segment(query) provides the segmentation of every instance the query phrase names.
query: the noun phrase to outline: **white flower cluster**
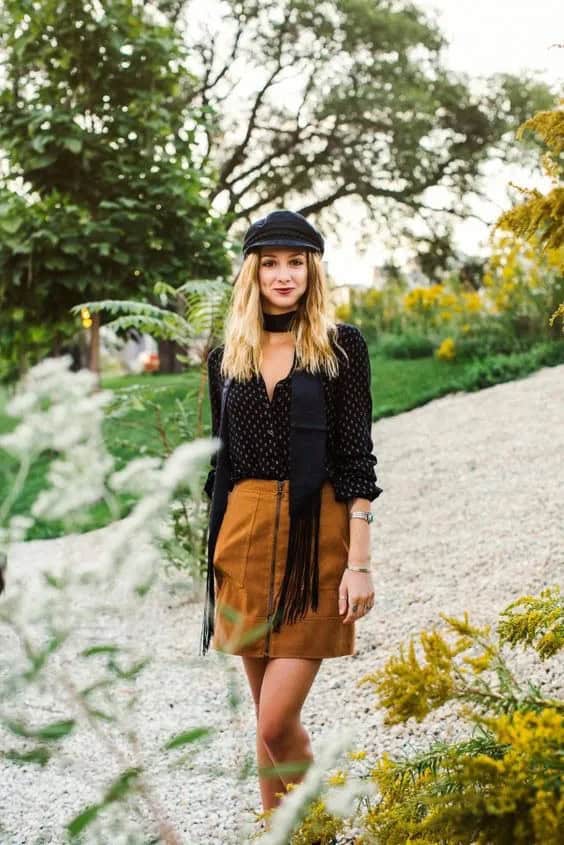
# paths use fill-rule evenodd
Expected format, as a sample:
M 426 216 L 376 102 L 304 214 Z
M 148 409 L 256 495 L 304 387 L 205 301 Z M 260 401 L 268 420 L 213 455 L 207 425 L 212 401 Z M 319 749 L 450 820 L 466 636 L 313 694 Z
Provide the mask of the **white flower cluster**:
M 15 429 L 0 438 L 0 446 L 19 460 L 21 466 L 29 466 L 36 457 L 48 449 L 61 454 L 51 462 L 48 474 L 49 488 L 41 492 L 32 508 L 32 517 L 56 519 L 75 513 L 105 496 L 105 479 L 113 467 L 113 460 L 105 448 L 102 433 L 104 408 L 112 398 L 109 391 L 94 392 L 96 377 L 87 370 L 74 373 L 69 370 L 70 355 L 59 358 L 47 359 L 31 369 L 22 381 L 15 396 L 5 407 L 9 415 L 22 418 Z
M 105 480 L 114 463 L 105 447 L 102 435 L 102 424 L 105 407 L 111 399 L 111 393 L 104 391 L 95 392 L 97 378 L 89 371 L 74 373 L 69 370 L 71 359 L 69 355 L 45 360 L 31 369 L 19 384 L 16 394 L 6 405 L 7 414 L 20 419 L 14 430 L 0 437 L 0 448 L 12 455 L 19 462 L 19 471 L 8 495 L 0 505 L 0 549 L 7 550 L 11 544 L 25 539 L 25 533 L 33 523 L 33 518 L 57 519 L 80 513 L 85 507 L 99 500 L 106 495 Z M 31 465 L 38 456 L 49 451 L 59 454 L 50 464 L 47 478 L 49 487 L 40 493 L 31 509 L 31 513 L 23 517 L 10 517 L 11 506 L 22 488 Z
M 329 813 L 346 818 L 350 816 L 355 812 L 357 800 L 364 797 L 369 797 L 373 798 L 377 796 L 377 788 L 373 782 L 349 776 L 345 783 L 341 785 L 332 787 L 326 794 L 324 798 L 325 807 Z
M 198 476 L 196 469 L 220 445 L 218 438 L 204 438 L 182 445 L 163 462 L 158 458 L 143 457 L 132 461 L 121 470 L 114 472 L 114 460 L 105 447 L 102 428 L 105 408 L 113 398 L 110 391 L 98 391 L 96 377 L 88 371 L 70 372 L 70 356 L 45 360 L 31 369 L 21 383 L 16 394 L 6 407 L 8 414 L 21 418 L 16 428 L 0 438 L 0 447 L 13 455 L 25 470 L 42 453 L 48 450 L 59 453 L 50 463 L 47 479 L 49 486 L 39 494 L 31 509 L 34 518 L 58 519 L 78 515 L 93 503 L 103 499 L 112 504 L 114 492 L 129 490 L 142 496 L 129 517 L 115 524 L 95 570 L 90 576 L 101 582 L 119 567 L 130 565 L 129 570 L 137 585 L 153 571 L 160 558 L 157 539 L 162 538 L 170 528 L 165 518 L 179 486 L 195 486 Z M 9 501 L 0 504 L 0 549 L 23 539 L 32 522 L 30 516 L 8 518 L 9 508 L 18 491 L 13 490 Z
M 111 393 L 107 391 L 94 392 L 96 385 L 96 378 L 93 373 L 84 370 L 74 373 L 69 370 L 70 355 L 45 360 L 32 368 L 19 384 L 16 394 L 6 405 L 6 412 L 11 416 L 22 419 L 13 432 L 0 437 L 0 446 L 20 460 L 29 461 L 35 456 L 48 449 L 63 452 L 70 451 L 74 446 L 100 436 L 100 426 L 104 406 L 111 400 Z
M 138 502 L 128 516 L 116 524 L 103 545 L 97 565 L 98 572 L 110 586 L 113 575 L 120 571 L 120 583 L 128 589 L 140 587 L 150 582 L 161 562 L 161 552 L 157 541 L 164 538 L 170 530 L 166 517 L 178 487 L 193 483 L 197 477 L 196 470 L 203 461 L 207 461 L 213 449 L 217 447 L 217 438 L 201 438 L 180 446 L 158 467 L 156 462 L 143 458 L 131 462 L 126 469 L 114 474 L 109 482 L 112 487 L 145 488 L 145 495 Z

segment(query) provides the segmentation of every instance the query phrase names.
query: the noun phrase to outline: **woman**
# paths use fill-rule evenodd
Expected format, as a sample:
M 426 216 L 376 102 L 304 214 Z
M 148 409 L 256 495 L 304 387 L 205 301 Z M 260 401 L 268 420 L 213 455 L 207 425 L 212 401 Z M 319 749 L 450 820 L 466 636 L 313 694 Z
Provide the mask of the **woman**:
M 325 239 L 301 214 L 280 209 L 253 223 L 246 233 L 243 250 L 244 260 L 235 282 L 225 330 L 225 343 L 209 352 L 208 367 L 213 434 L 221 439 L 204 489 L 212 499 L 208 548 L 208 587 L 202 639 L 204 655 L 213 633 L 213 648 L 241 656 L 254 700 L 257 722 L 257 756 L 263 809 L 275 807 L 288 782 L 297 783 L 312 760 L 310 739 L 300 720 L 300 712 L 323 659 L 355 654 L 355 622 L 373 608 L 374 590 L 370 567 L 370 503 L 383 491 L 376 484 L 371 426 L 370 364 L 366 344 L 358 329 L 345 323 L 334 323 L 329 314 L 328 290 L 321 260 Z M 265 771 L 290 762 L 297 764 L 293 772 L 273 776 Z

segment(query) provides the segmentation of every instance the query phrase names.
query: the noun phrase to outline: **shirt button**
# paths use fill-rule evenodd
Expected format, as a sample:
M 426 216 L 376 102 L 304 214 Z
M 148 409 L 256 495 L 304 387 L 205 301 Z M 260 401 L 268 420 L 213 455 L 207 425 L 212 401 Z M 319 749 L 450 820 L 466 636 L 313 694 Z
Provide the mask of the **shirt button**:
M 272 429 L 268 429 L 267 432 L 269 435 L 274 436 L 274 430 Z

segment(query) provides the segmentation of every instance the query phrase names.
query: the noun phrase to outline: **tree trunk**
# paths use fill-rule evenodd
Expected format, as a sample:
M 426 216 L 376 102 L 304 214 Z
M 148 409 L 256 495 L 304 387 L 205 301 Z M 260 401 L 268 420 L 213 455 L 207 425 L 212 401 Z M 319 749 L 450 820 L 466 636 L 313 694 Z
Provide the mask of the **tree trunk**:
M 158 340 L 159 360 L 159 371 L 162 373 L 178 373 L 183 371 L 183 367 L 176 357 L 176 354 L 178 350 L 178 345 L 175 341 L 167 340 Z

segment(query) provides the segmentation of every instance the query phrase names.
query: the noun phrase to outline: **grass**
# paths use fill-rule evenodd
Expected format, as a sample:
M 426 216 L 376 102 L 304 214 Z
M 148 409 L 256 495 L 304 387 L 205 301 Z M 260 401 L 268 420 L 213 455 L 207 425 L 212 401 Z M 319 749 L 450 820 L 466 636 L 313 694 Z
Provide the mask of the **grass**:
M 182 439 L 182 432 L 170 424 L 176 417 L 179 402 L 183 406 L 186 425 L 197 432 L 197 395 L 200 377 L 198 367 L 178 375 L 119 376 L 103 379 L 102 387 L 113 391 L 119 399 L 133 402 L 124 415 L 111 415 L 105 420 L 103 430 L 107 448 L 113 456 L 118 469 L 130 460 L 141 455 L 159 455 L 163 453 L 163 442 L 158 430 L 159 424 L 168 434 L 170 448 L 174 448 Z M 43 454 L 32 466 L 23 489 L 13 505 L 12 512 L 16 514 L 27 514 L 40 491 L 47 486 L 47 475 L 51 457 Z M 54 538 L 66 533 L 65 525 L 59 521 L 39 521 L 31 528 L 29 539 Z M 86 531 L 101 527 L 111 521 L 112 517 L 108 504 L 98 503 L 90 509 L 82 529 Z M 0 450 L 0 502 L 4 500 L 17 465 L 13 459 Z M 17 423 L 3 411 L 8 396 L 5 391 L 0 394 L 0 434 L 11 430 Z M 201 436 L 208 434 L 211 427 L 209 405 L 206 397 L 202 407 Z M 124 516 L 129 511 L 134 500 L 131 496 L 123 495 L 119 497 L 119 516 Z
M 162 431 L 167 431 L 167 446 L 172 449 L 182 441 L 197 436 L 207 436 L 210 432 L 210 413 L 206 385 L 201 385 L 200 369 L 195 367 L 184 373 L 172 375 L 115 376 L 103 380 L 102 386 L 114 392 L 121 413 L 111 413 L 104 422 L 105 440 L 118 468 L 133 458 L 142 455 L 158 455 L 163 453 Z M 374 420 L 404 412 L 460 388 L 458 383 L 471 365 L 467 362 L 446 362 L 431 358 L 407 359 L 388 359 L 371 350 L 373 413 Z M 13 513 L 28 513 L 37 495 L 45 486 L 50 457 L 45 455 L 33 465 L 24 488 L 14 504 Z M 82 530 L 91 530 L 107 524 L 112 517 L 107 506 L 102 503 L 92 507 Z M 61 522 L 37 522 L 29 534 L 30 539 L 55 537 L 65 533 L 65 527 Z M 5 498 L 16 463 L 0 451 L 0 503 Z M 0 433 L 9 431 L 16 423 L 3 412 L 7 393 L 0 393 Z M 133 500 L 123 495 L 120 499 L 120 516 L 127 514 Z M 200 411 L 198 397 L 203 386 L 203 401 Z
M 392 359 L 371 355 L 373 410 L 373 420 L 397 414 L 422 405 L 433 399 L 457 389 L 457 380 L 469 365 L 465 362 L 445 362 L 432 358 L 404 359 Z

